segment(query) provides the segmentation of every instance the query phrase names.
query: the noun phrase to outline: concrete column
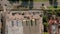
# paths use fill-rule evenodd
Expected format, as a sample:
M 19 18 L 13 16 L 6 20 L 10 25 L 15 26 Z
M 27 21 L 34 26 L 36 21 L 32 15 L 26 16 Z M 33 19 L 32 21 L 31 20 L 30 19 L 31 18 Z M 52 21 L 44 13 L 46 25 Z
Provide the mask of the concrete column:
M 35 23 L 35 19 L 31 19 L 31 24 L 30 22 L 31 26 L 30 24 L 31 28 L 31 34 L 36 34 L 36 30 L 35 25 L 36 27 Z
M 2 26 L 1 17 L 1 11 L 0 14 L 0 34 L 1 34 L 1 24 Z

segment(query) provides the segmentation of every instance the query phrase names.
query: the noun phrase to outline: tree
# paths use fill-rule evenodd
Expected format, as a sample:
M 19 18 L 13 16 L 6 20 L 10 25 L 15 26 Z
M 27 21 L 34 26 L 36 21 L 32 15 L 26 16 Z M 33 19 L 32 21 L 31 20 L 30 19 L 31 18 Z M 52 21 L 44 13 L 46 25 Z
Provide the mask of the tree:
M 49 0 L 50 5 L 54 6 L 54 8 L 57 8 L 58 3 L 57 0 Z
M 30 0 L 29 9 L 31 10 L 33 7 L 33 0 Z
M 13 2 L 19 1 L 20 0 L 7 0 Z
M 54 0 L 49 0 L 50 5 L 54 4 L 51 2 Z
M 21 5 L 26 8 L 27 8 L 29 4 L 29 0 L 20 0 L 22 1 Z

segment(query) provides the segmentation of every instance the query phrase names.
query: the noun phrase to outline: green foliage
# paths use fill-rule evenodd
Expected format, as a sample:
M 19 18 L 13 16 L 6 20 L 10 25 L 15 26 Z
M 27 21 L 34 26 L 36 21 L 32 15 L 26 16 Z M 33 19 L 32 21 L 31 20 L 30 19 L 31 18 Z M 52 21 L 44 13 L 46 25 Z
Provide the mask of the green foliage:
M 44 26 L 47 27 L 48 27 L 48 23 L 46 22 L 44 22 Z
M 49 0 L 33 0 L 36 2 L 47 2 Z
M 43 16 L 43 22 L 47 22 L 47 21 L 46 18 L 47 20 L 46 16 Z
M 35 2 L 47 2 L 49 0 L 32 0 Z M 22 0 L 18 0 L 20 1 Z
M 56 11 L 56 15 L 59 16 L 60 16 L 60 11 Z
M 44 32 L 44 34 L 48 34 L 48 32 Z

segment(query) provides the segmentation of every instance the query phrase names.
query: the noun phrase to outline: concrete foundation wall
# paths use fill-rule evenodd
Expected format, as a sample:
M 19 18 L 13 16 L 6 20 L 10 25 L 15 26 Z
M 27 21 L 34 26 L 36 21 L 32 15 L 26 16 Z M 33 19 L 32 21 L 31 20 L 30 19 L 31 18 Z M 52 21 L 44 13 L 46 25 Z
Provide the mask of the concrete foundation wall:
M 4 33 L 5 32 L 4 34 L 18 34 L 16 33 L 20 34 L 42 34 L 43 32 L 43 26 L 42 21 L 42 17 L 40 17 L 40 13 L 36 13 L 35 11 L 36 14 L 34 16 L 34 14 L 30 12 L 31 13 L 27 12 L 28 13 L 24 12 L 27 14 L 22 15 L 22 13 L 20 14 L 19 12 L 12 12 L 8 13 L 7 11 L 5 18 L 6 22 L 3 22 L 6 24 L 4 25 L 5 27 L 4 31 L 5 29 Z M 14 21 L 14 22 L 14 26 L 12 28 L 12 21 Z M 19 21 L 20 22 L 16 22 L 18 19 Z M 19 26 L 16 25 L 19 23 Z M 20 27 L 22 24 L 22 28 Z M 15 15 L 12 14 L 14 13 Z M 13 20 L 17 20 L 15 21 Z M 36 18 L 36 16 L 37 16 L 37 17 Z M 4 27 L 3 26 L 3 28 L 4 28 Z M 20 29 L 21 29 L 21 30 L 20 31 Z M 13 32 L 13 30 L 14 30 L 14 31 Z M 21 32 L 22 33 L 20 33 L 20 32 Z

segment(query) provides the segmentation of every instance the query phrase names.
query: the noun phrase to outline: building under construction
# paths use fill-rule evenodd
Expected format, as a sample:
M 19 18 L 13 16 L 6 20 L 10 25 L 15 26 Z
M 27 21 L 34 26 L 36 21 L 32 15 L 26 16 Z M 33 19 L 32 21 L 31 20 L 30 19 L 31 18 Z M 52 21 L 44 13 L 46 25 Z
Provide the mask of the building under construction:
M 5 0 L 0 0 L 1 3 L 0 8 L 1 6 L 0 11 L 0 28 L 1 32 L 0 33 L 3 34 L 43 34 L 43 29 L 44 31 L 43 26 L 42 19 L 43 11 L 38 8 L 39 9 L 32 8 L 32 10 L 29 9 L 29 7 L 27 8 L 21 6 L 17 3 L 10 4 L 9 1 Z

